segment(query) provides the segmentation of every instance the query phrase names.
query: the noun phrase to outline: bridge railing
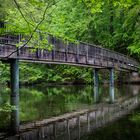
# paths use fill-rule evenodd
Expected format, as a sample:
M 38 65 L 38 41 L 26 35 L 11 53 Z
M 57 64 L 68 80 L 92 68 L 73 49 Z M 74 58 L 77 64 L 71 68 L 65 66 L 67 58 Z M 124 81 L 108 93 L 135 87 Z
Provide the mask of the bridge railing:
M 78 57 L 85 56 L 85 59 L 91 60 L 90 59 L 94 60 L 92 59 L 99 60 L 97 59 L 102 60 L 104 60 L 108 62 L 119 63 L 123 65 L 124 64 L 128 66 L 134 67 L 138 67 L 139 65 L 139 63 L 135 60 L 125 55 L 115 52 L 114 51 L 99 47 L 95 45 L 88 44 L 81 42 L 77 43 L 79 44 L 71 43 L 67 45 L 60 40 L 55 38 L 53 38 L 53 39 L 49 41 L 51 42 L 49 43 L 54 44 L 55 48 L 55 51 L 62 52 L 63 52 L 64 48 L 67 47 L 68 54 L 69 53 L 74 53 Z M 79 59 L 80 61 L 80 58 Z
M 115 65 L 119 65 L 119 67 L 127 68 L 131 69 L 140 67 L 139 66 L 139 63 L 133 59 L 125 55 L 115 52 L 111 50 L 106 49 L 99 46 L 94 45 L 81 42 L 71 43 L 66 42 L 68 41 L 63 41 L 60 39 L 50 36 L 48 37 L 49 43 L 53 45 L 53 49 L 50 51 L 47 50 L 47 46 L 46 49 L 37 49 L 34 51 L 33 52 L 34 47 L 25 46 L 18 51 L 19 57 L 35 58 L 50 59 L 56 60 L 58 59 L 62 61 L 68 61 L 68 59 L 71 59 L 71 62 L 84 63 L 88 64 L 101 65 L 108 67 L 114 67 Z M 0 51 L 0 55 L 4 54 L 4 57 L 8 56 L 8 54 L 13 53 L 11 52 L 16 51 L 17 48 L 13 46 L 22 42 L 24 45 L 25 41 L 25 39 L 23 42 L 21 35 L 13 36 L 15 35 L 5 35 L 0 37 L 0 45 L 1 43 Z M 17 52 L 11 56 L 17 57 Z
M 8 44 L 6 45 L 10 44 L 8 45 L 14 45 L 18 43 L 19 43 L 20 39 L 20 35 L 14 36 L 16 35 L 4 35 L 0 37 L 0 44 Z

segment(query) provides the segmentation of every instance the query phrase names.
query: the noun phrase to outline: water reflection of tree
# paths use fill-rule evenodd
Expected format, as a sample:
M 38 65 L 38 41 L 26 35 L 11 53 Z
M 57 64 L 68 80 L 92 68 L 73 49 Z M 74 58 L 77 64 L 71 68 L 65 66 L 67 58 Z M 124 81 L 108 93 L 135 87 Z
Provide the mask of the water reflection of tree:
M 76 110 L 79 110 L 85 108 L 89 108 L 94 106 L 94 91 L 93 86 L 65 86 L 49 87 L 43 86 L 45 87 L 39 87 L 39 89 L 36 85 L 36 87 L 31 87 L 21 88 L 20 91 L 20 117 L 21 121 L 28 121 L 47 118 Z M 132 96 L 133 88 L 126 86 L 122 86 L 124 87 L 115 88 L 115 99 L 118 100 L 123 100 L 127 97 Z M 99 93 L 100 102 L 108 102 L 109 100 L 109 87 L 100 86 Z M 0 93 L 1 95 L 1 104 L 8 103 L 9 103 L 10 99 L 9 92 L 10 94 L 10 90 L 4 87 Z M 0 125 L 4 124 L 5 125 L 7 121 L 8 122 L 10 117 L 8 113 L 6 113 L 6 117 L 3 113 L 0 113 L 0 121 Z M 3 118 L 5 118 L 5 123 L 4 123 Z
M 9 89 L 4 87 L 1 87 L 0 92 L 0 131 L 2 131 L 8 128 L 9 127 L 10 117 L 11 108 L 10 103 Z
M 30 89 L 22 89 L 21 92 L 21 100 L 20 104 L 21 116 L 22 120 L 30 120 L 47 118 L 53 116 L 59 115 L 68 112 L 73 111 L 79 108 L 83 108 L 81 107 L 86 105 L 84 104 L 89 104 L 93 103 L 93 97 L 89 91 L 90 91 L 90 87 L 87 88 L 83 87 L 48 87 L 44 89 L 44 92 L 42 92 L 35 90 L 28 88 Z M 28 114 L 32 114 L 31 116 Z M 38 94 L 36 93 L 39 92 Z

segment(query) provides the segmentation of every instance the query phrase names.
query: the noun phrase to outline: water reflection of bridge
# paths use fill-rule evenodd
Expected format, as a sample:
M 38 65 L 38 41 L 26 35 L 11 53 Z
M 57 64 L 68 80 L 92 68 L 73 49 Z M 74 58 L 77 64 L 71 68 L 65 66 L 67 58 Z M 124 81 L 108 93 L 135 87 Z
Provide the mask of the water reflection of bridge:
M 48 37 L 49 43 L 53 45 L 53 48 L 50 52 L 46 49 L 38 49 L 34 50 L 34 47 L 25 46 L 20 48 L 16 48 L 16 44 L 23 43 L 21 37 L 19 36 L 14 36 L 6 35 L 0 37 L 0 58 L 2 61 L 10 63 L 11 69 L 11 105 L 15 105 L 17 108 L 17 110 L 13 111 L 11 121 L 12 129 L 15 133 L 19 131 L 19 113 L 18 108 L 19 102 L 19 61 L 29 62 L 40 63 L 63 64 L 73 65 L 77 66 L 90 67 L 94 68 L 94 88 L 95 102 L 98 102 L 99 90 L 98 92 L 99 86 L 99 80 L 98 73 L 99 69 L 108 69 L 110 72 L 110 83 L 109 81 L 110 89 L 109 91 L 110 95 L 110 102 L 114 102 L 114 70 L 127 71 L 138 71 L 138 67 L 139 65 L 136 61 L 129 57 L 119 53 L 106 49 L 102 48 L 98 46 L 80 42 L 73 44 L 75 43 L 67 43 L 65 42 L 50 36 Z M 34 43 L 38 43 L 38 40 L 37 42 Z
M 72 140 L 79 139 L 83 136 L 94 131 L 94 130 L 107 124 L 118 119 L 123 116 L 130 113 L 131 111 L 139 105 L 140 101 L 139 97 L 138 95 L 123 101 L 115 104 L 103 104 L 97 105 L 94 109 L 81 111 L 72 113 L 67 113 L 67 114 L 49 119 L 45 119 L 41 121 L 37 121 L 30 123 L 25 124 L 20 126 L 20 133 L 17 135 L 10 137 L 7 138 L 7 140 L 15 139 L 26 140 L 37 140 L 41 139 L 50 140 L 54 139 L 55 140 L 65 140 L 67 139 Z

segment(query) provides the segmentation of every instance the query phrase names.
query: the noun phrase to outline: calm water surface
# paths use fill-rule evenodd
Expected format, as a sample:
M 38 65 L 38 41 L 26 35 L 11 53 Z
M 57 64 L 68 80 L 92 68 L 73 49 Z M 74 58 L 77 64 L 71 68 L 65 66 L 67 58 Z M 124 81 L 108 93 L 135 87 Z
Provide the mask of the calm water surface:
M 132 114 L 126 116 L 121 119 L 120 119 L 117 121 L 103 128 L 101 128 L 96 131 L 95 131 L 92 133 L 81 138 L 80 140 L 140 140 L 140 105 L 136 110 L 132 111 Z
M 87 108 L 93 108 L 95 104 L 94 101 L 94 96 L 93 87 L 91 86 L 53 86 L 49 87 L 45 86 L 33 86 L 31 87 L 21 87 L 20 90 L 20 117 L 21 123 L 30 121 L 39 120 L 46 118 L 49 118 L 53 116 L 57 116 L 61 114 L 63 114 L 67 112 L 71 112 L 77 110 L 81 110 Z M 135 131 L 135 129 L 140 126 L 139 124 L 135 125 L 135 121 L 131 120 L 136 120 L 131 117 L 127 117 L 125 118 L 120 121 L 113 124 L 108 127 L 96 132 L 95 134 L 87 136 L 83 138 L 80 139 L 83 140 L 96 140 L 113 139 L 122 139 L 122 135 L 128 134 L 128 138 L 130 138 L 131 132 Z M 115 89 L 115 101 L 126 100 L 124 99 L 129 98 L 138 94 L 139 94 L 140 90 L 140 86 L 134 85 L 127 85 L 123 86 L 117 86 Z M 103 87 L 99 89 L 99 102 L 102 103 L 108 103 L 109 101 L 109 90 L 108 86 L 103 86 Z M 9 102 L 10 100 L 10 90 L 7 88 L 2 87 L 0 91 L 0 104 L 2 105 Z M 0 130 L 1 130 L 7 126 L 8 127 L 10 116 L 6 113 L 1 113 L 0 111 Z M 136 130 L 136 136 L 139 132 L 140 134 L 139 128 L 137 132 Z M 138 110 L 133 114 L 139 114 Z M 126 138 L 124 135 L 124 139 Z M 104 135 L 104 137 L 101 136 Z

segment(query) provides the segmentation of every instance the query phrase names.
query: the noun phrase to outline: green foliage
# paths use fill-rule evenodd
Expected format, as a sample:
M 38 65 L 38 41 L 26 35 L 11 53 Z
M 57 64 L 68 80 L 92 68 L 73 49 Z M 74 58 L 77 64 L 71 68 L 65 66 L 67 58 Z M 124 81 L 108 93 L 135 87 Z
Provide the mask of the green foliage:
M 135 123 L 140 123 L 140 113 L 135 113 L 134 115 L 130 117 L 130 120 Z
M 70 38 L 74 40 L 74 39 L 92 43 L 100 44 L 105 47 L 110 48 L 123 53 L 128 53 L 127 48 L 131 51 L 132 54 L 138 52 L 139 46 L 139 40 L 140 36 L 139 25 L 140 21 L 139 20 L 139 0 L 132 1 L 130 0 L 125 1 L 125 2 L 121 0 L 114 1 L 104 0 L 106 1 L 100 0 L 101 1 L 87 0 L 77 0 L 73 2 L 73 0 L 67 0 L 69 1 L 62 0 L 57 6 L 52 15 L 52 21 L 50 27 L 50 31 L 51 33 L 60 35 L 64 38 Z
M 21 0 L 17 0 L 18 6 L 12 1 L 6 0 L 4 1 L 0 1 L 0 8 L 1 12 L 0 14 L 1 20 L 6 22 L 7 31 L 8 30 L 12 33 L 21 33 L 25 42 L 26 36 L 32 34 L 32 38 L 28 44 L 30 46 L 34 47 L 33 51 L 38 48 L 51 50 L 53 46 L 49 45 L 47 40 L 48 36 L 47 32 L 65 40 L 73 41 L 78 40 L 91 43 L 99 44 L 103 46 L 120 52 L 125 54 L 134 56 L 134 57 L 139 59 L 140 49 L 140 15 L 139 17 L 140 9 L 140 0 L 125 0 L 127 1 L 119 0 L 98 0 L 100 1 L 92 0 L 62 0 L 58 2 L 51 0 L 27 0 L 29 1 Z M 42 81 L 48 82 L 62 83 L 66 82 L 68 83 L 83 82 L 90 83 L 93 81 L 91 75 L 93 70 L 86 68 L 82 68 L 70 66 L 62 65 L 61 66 L 55 65 L 29 64 L 21 64 L 20 69 L 20 83 L 34 83 Z M 0 66 L 1 83 L 6 83 L 9 79 L 9 67 L 1 63 Z M 45 19 L 39 24 L 43 18 Z M 38 26 L 37 30 L 34 29 Z M 21 41 L 20 46 L 23 44 Z M 44 12 L 46 7 L 46 12 Z
M 139 49 L 140 45 L 140 15 L 139 17 L 140 9 L 140 3 L 138 4 L 133 6 L 132 10 L 131 8 L 130 10 L 127 17 L 126 16 L 126 20 L 124 26 L 128 29 L 127 32 L 128 36 L 132 37 L 130 39 L 132 40 L 132 44 L 129 45 L 128 49 L 129 49 L 131 53 L 137 54 L 139 58 L 140 51 L 140 47 Z
M 46 72 L 41 69 L 42 66 L 37 64 L 31 65 L 33 64 L 28 63 L 30 64 L 21 64 L 20 67 L 20 82 L 23 83 L 34 83 L 42 78 L 44 73 Z
M 9 67 L 6 66 L 8 65 L 6 65 L 1 62 L 0 63 L 0 78 L 1 76 L 0 84 L 6 84 L 7 81 L 9 81 L 10 77 Z
M 1 115 L 0 120 L 0 130 L 2 127 L 2 130 L 7 129 L 10 123 L 10 115 L 11 111 L 17 109 L 15 107 L 10 105 L 9 102 L 4 103 L 0 104 L 0 117 Z
M 67 83 L 92 83 L 92 69 L 88 68 L 71 66 L 65 65 L 56 65 L 38 64 L 24 63 L 20 63 L 20 83 L 23 84 L 27 84 L 43 82 L 52 83 L 60 83 L 58 84 Z M 5 84 L 10 82 L 10 72 L 9 65 L 5 64 L 0 64 L 0 70 L 1 84 Z
M 0 107 L 0 113 L 10 113 L 11 111 L 17 109 L 13 106 L 12 106 L 8 103 L 3 103 L 5 104 L 1 104 Z
M 109 48 L 125 53 L 136 54 L 138 58 L 140 52 L 139 48 L 140 42 L 139 40 L 140 36 L 140 25 L 139 27 L 140 20 L 139 16 L 140 6 L 140 0 L 133 0 L 135 1 L 129 0 L 124 1 L 122 0 L 101 0 L 97 1 L 93 0 L 62 0 L 58 2 L 51 0 L 48 1 L 44 0 L 28 0 L 30 1 L 19 0 L 17 5 L 13 2 L 6 0 L 0 5 L 1 10 L 1 14 L 3 18 L 7 23 L 7 29 L 14 33 L 20 33 L 30 35 L 33 33 L 32 39 L 29 44 L 35 47 L 33 48 L 47 48 L 50 50 L 53 46 L 49 46 L 46 37 L 47 35 L 43 32 L 47 32 L 64 39 L 72 40 L 80 40 L 92 43 L 100 44 L 105 47 Z M 39 24 L 42 19 L 44 20 Z M 38 26 L 37 30 L 34 29 Z M 46 8 L 46 12 L 44 12 Z M 41 35 L 41 42 L 40 40 Z

